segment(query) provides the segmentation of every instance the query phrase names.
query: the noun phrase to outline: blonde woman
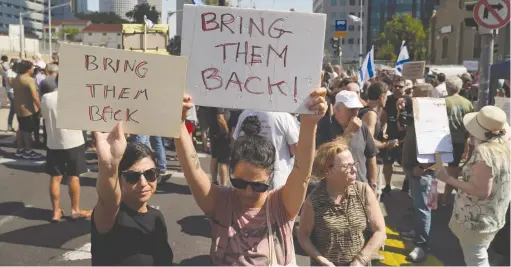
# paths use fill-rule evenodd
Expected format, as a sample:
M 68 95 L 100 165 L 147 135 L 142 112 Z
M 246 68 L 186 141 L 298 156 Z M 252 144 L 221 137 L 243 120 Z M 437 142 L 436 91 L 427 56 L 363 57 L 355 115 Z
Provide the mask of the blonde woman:
M 496 233 L 505 225 L 506 212 L 509 206 L 511 198 L 511 180 L 509 128 L 504 111 L 494 106 L 485 106 L 480 111 L 466 114 L 463 119 L 463 124 L 474 141 L 474 148 L 472 155 L 463 169 L 463 177 L 461 181 L 449 175 L 445 168 L 435 170 L 437 178 L 443 181 L 459 190 L 454 203 L 453 213 L 449 225 L 450 229 L 458 237 L 464 256 L 466 266 L 489 266 L 487 250 Z
M 371 258 L 384 243 L 386 238 L 384 218 L 381 211 L 375 194 L 368 184 L 356 180 L 357 164 L 354 160 L 347 143 L 344 139 L 340 138 L 320 146 L 313 164 L 314 175 L 322 178 L 319 185 L 306 200 L 302 209 L 298 235 L 298 240 L 302 247 L 311 258 L 311 265 L 336 266 L 348 265 L 355 266 L 365 266 L 370 264 Z M 369 227 L 373 234 L 367 241 L 364 237 L 364 230 Z

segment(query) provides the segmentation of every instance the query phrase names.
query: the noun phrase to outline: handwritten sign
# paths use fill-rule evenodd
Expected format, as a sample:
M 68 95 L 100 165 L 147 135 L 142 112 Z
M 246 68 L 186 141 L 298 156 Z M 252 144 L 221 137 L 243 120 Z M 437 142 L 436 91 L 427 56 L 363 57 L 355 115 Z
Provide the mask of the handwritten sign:
M 441 154 L 443 162 L 453 162 L 453 149 L 445 100 L 444 98 L 413 98 L 414 121 L 417 144 L 417 159 L 419 163 L 436 163 L 435 154 Z
M 402 75 L 403 78 L 412 80 L 415 79 L 420 79 L 424 78 L 425 65 L 426 61 L 415 61 L 411 62 L 408 62 L 403 64 L 403 68 Z
M 124 121 L 126 133 L 173 137 L 178 136 L 182 110 L 182 101 L 184 92 L 187 61 L 186 57 L 176 57 L 70 44 L 62 44 L 60 51 L 59 95 L 58 104 L 59 117 L 57 123 L 58 128 L 109 132 L 118 121 Z
M 468 71 L 477 71 L 479 66 L 479 62 L 477 61 L 473 61 L 465 60 L 467 61 L 463 61 L 463 65 L 467 70 Z
M 187 76 L 187 91 L 193 98 L 196 105 L 241 109 L 249 109 L 298 113 L 310 113 L 304 104 L 311 91 L 319 86 L 323 56 L 326 20 L 326 14 L 318 14 L 205 6 L 185 5 L 184 12 L 182 44 L 181 49 L 182 55 L 189 57 L 189 66 Z
M 495 106 L 503 110 L 506 114 L 507 118 L 507 122 L 510 123 L 510 110 L 511 100 L 510 98 L 502 97 L 495 97 Z

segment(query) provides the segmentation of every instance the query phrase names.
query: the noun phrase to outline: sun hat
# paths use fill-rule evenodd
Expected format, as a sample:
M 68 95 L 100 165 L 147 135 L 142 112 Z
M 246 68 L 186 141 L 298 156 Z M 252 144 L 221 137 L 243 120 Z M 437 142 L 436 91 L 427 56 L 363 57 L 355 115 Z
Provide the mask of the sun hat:
M 485 106 L 478 112 L 474 112 L 466 114 L 463 119 L 463 122 L 468 132 L 473 136 L 483 141 L 487 141 L 488 140 L 496 137 L 500 137 L 504 140 L 509 140 L 509 125 L 507 121 L 507 117 L 504 111 L 498 107 L 492 106 Z
M 364 106 L 361 102 L 357 93 L 356 93 L 352 91 L 344 90 L 336 94 L 335 101 L 336 104 L 340 103 L 344 104 L 347 108 L 363 108 Z

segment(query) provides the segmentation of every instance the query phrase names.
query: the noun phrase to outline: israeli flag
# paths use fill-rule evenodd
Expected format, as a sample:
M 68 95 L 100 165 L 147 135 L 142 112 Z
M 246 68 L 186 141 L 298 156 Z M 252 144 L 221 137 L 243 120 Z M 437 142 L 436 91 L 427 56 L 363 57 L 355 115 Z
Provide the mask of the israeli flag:
M 150 20 L 148 19 L 146 15 L 144 15 L 144 21 L 146 26 L 146 30 L 148 31 L 150 30 L 154 27 L 154 23 Z
M 372 46 L 371 49 L 366 56 L 364 60 L 362 65 L 359 70 L 358 81 L 360 85 L 362 85 L 367 81 L 375 76 L 374 65 L 374 46 Z
M 205 3 L 201 0 L 192 0 L 193 4 L 198 5 L 205 5 Z
M 395 69 L 400 73 L 402 72 L 403 68 L 403 64 L 411 61 L 409 55 L 406 45 L 406 43 L 407 42 L 403 41 L 400 50 L 399 56 L 398 56 Z

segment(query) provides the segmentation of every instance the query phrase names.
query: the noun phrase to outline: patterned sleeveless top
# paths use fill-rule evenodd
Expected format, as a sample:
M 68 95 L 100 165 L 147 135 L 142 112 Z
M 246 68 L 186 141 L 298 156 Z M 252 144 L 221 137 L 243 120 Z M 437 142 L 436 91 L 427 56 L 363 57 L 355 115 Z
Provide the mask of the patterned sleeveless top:
M 367 222 L 365 210 L 365 194 L 365 183 L 357 181 L 346 189 L 346 198 L 339 205 L 334 203 L 327 191 L 327 187 L 326 180 L 322 180 L 318 188 L 312 192 L 310 197 L 315 215 L 315 223 L 311 238 L 312 242 L 322 255 L 337 266 L 348 265 L 353 259 L 364 247 L 365 241 L 363 232 L 367 226 Z M 311 265 L 318 265 L 318 264 L 311 259 Z

